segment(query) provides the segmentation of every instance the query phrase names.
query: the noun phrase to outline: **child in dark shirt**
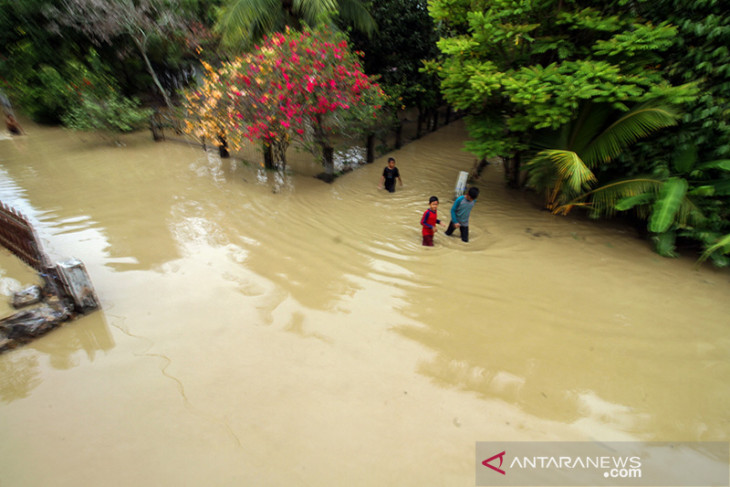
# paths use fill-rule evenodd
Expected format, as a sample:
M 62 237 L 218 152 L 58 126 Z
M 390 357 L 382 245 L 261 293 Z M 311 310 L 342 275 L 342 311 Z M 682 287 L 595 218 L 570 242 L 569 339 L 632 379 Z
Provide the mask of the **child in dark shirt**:
M 390 193 L 395 192 L 395 183 L 396 179 L 399 181 L 401 186 L 403 185 L 399 172 L 398 168 L 395 167 L 395 159 L 391 157 L 388 160 L 388 165 L 384 169 L 380 182 L 379 188 L 385 187 Z

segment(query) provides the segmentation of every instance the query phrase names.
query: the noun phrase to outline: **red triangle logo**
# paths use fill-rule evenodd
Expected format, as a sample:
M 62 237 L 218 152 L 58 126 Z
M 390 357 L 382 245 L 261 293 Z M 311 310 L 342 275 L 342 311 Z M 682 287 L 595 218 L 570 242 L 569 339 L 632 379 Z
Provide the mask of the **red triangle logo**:
M 505 454 L 505 451 L 502 452 L 487 459 L 482 462 L 483 465 L 492 469 L 500 474 L 505 475 L 505 471 L 501 469 L 503 462 L 503 458 Z M 499 458 L 499 468 L 489 463 L 498 458 Z

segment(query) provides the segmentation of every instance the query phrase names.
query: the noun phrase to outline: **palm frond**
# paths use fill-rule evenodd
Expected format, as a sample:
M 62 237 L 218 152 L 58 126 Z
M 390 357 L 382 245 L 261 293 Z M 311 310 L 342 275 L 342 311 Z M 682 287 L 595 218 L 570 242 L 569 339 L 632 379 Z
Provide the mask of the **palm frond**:
M 338 4 L 337 0 L 294 0 L 292 7 L 293 12 L 300 16 L 301 20 L 313 27 L 317 26 L 319 23 L 327 21 L 329 17 L 336 13 L 338 9 Z
M 281 0 L 233 0 L 221 8 L 216 26 L 216 30 L 222 34 L 222 40 L 225 45 L 231 47 L 239 47 L 248 46 L 257 41 L 265 34 L 274 31 L 280 23 L 284 13 L 281 4 Z
M 536 154 L 526 165 L 528 173 L 528 185 L 546 195 L 546 208 L 551 210 L 567 199 L 587 189 L 596 179 L 593 173 L 585 165 L 575 152 L 564 150 L 543 150 Z
M 592 171 L 587 167 L 577 153 L 567 150 L 547 150 L 539 152 L 538 157 L 545 157 L 553 163 L 559 179 L 565 182 L 573 192 L 578 193 L 589 187 L 590 183 L 596 181 L 596 178 Z
M 662 184 L 661 180 L 650 178 L 635 178 L 631 179 L 615 181 L 585 193 L 576 198 L 564 206 L 590 206 L 594 212 L 608 216 L 612 216 L 618 210 L 617 205 L 620 201 L 630 197 L 638 196 L 647 193 L 653 195 L 657 193 Z M 645 216 L 647 212 L 644 206 L 638 206 L 637 210 L 641 216 Z
M 602 163 L 606 163 L 617 156 L 623 149 L 638 140 L 662 128 L 675 125 L 679 116 L 675 111 L 668 107 L 662 106 L 640 106 L 624 114 L 594 138 L 581 154 L 589 167 L 594 167 Z
M 668 179 L 662 186 L 653 207 L 652 213 L 649 222 L 649 230 L 656 233 L 661 233 L 666 232 L 675 221 L 677 214 L 684 199 L 688 188 L 688 184 L 686 180 L 682 178 L 674 177 Z M 689 213 L 685 213 L 685 217 Z
M 601 133 L 601 129 L 605 126 L 609 117 L 616 111 L 609 106 L 604 104 L 596 104 L 588 102 L 582 105 L 577 118 L 569 124 L 569 131 L 566 148 L 581 154 L 585 153 L 586 147 Z
M 342 19 L 352 24 L 355 28 L 357 30 L 369 36 L 377 31 L 377 24 L 363 2 L 359 0 L 339 0 L 339 14 Z
M 532 159 L 528 161 L 526 165 L 528 177 L 527 182 L 528 187 L 535 189 L 538 193 L 547 194 L 555 187 L 557 179 L 557 174 L 554 166 L 550 160 L 546 157 L 540 156 L 536 154 Z

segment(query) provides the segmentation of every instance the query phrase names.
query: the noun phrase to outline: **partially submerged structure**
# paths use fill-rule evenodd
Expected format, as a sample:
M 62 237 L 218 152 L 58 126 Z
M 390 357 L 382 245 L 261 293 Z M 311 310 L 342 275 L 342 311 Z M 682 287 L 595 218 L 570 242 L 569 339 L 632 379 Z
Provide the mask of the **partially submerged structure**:
M 0 244 L 38 272 L 43 282 L 43 286 L 34 286 L 14 294 L 12 303 L 14 308 L 24 309 L 0 320 L 0 353 L 32 340 L 59 326 L 66 321 L 95 310 L 100 306 L 84 264 L 76 259 L 70 259 L 54 264 L 43 251 L 35 230 L 25 216 L 0 201 Z

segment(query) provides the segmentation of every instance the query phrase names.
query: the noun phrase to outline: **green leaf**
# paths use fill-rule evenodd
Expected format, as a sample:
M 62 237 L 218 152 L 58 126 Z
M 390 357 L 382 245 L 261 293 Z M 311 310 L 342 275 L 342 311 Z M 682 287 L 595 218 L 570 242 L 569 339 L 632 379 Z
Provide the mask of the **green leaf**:
M 717 242 L 707 248 L 702 254 L 698 260 L 696 264 L 700 264 L 717 251 L 721 254 L 726 254 L 730 253 L 730 234 L 728 234 L 719 239 Z
M 723 179 L 719 180 L 710 182 L 714 189 L 715 195 L 725 196 L 730 195 L 730 179 Z
M 615 206 L 616 210 L 621 211 L 625 211 L 630 209 L 638 205 L 643 205 L 649 203 L 653 199 L 653 195 L 650 193 L 643 193 L 623 198 L 618 201 Z
M 700 165 L 697 169 L 701 170 L 714 169 L 718 169 L 730 172 L 730 160 L 724 159 L 726 160 L 719 160 L 707 162 Z
M 670 231 L 661 233 L 653 237 L 654 242 L 657 253 L 664 257 L 677 257 L 676 249 L 675 244 L 676 239 L 676 235 L 674 231 Z
M 715 195 L 715 190 L 714 186 L 708 185 L 699 186 L 694 188 L 686 193 L 689 195 L 696 196 L 709 197 Z
M 667 180 L 662 186 L 655 202 L 651 216 L 649 220 L 649 231 L 656 233 L 663 233 L 667 231 L 675 221 L 675 217 L 687 192 L 688 184 L 685 179 L 673 177 Z

